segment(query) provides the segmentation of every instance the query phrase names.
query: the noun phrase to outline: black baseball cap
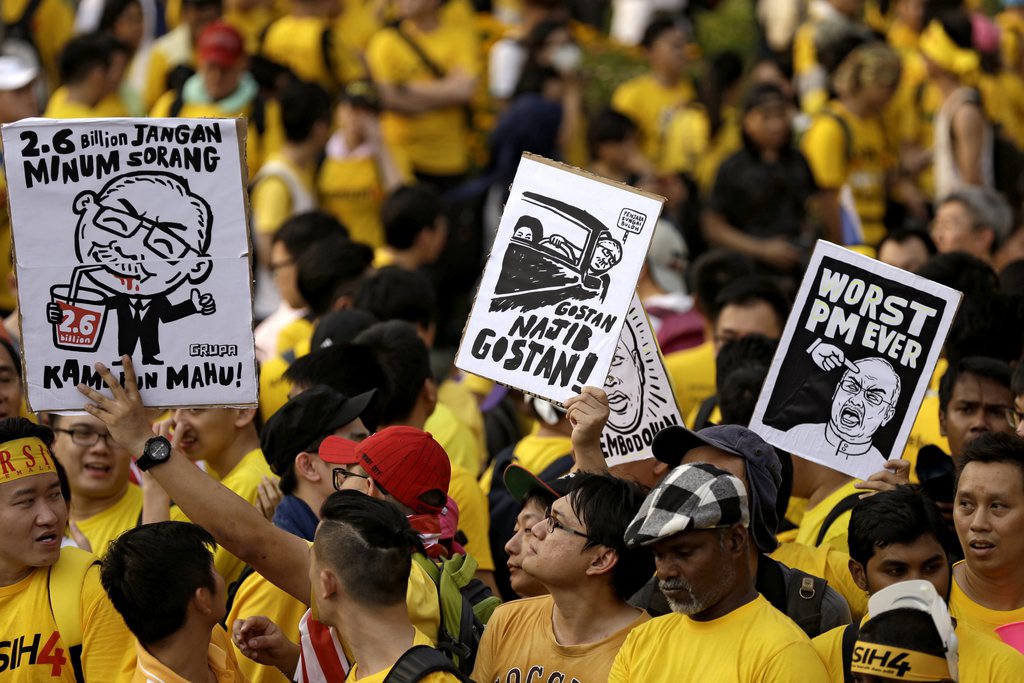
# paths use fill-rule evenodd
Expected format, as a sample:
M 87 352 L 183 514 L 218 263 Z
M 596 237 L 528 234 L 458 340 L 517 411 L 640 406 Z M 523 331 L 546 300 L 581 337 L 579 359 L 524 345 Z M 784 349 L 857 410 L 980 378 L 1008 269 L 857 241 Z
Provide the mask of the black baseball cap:
M 362 416 L 371 406 L 376 396 L 376 389 L 349 398 L 325 385 L 316 385 L 291 399 L 268 420 L 262 431 L 261 448 L 265 458 L 273 472 L 280 476 L 292 465 L 297 454 L 314 449 L 326 437 L 330 435 L 337 429 Z
M 571 490 L 575 477 L 572 473 L 549 481 L 545 481 L 525 468 L 517 464 L 511 464 L 504 471 L 503 480 L 508 491 L 519 503 L 523 503 L 530 494 L 535 492 L 548 499 L 549 504 L 562 497 Z

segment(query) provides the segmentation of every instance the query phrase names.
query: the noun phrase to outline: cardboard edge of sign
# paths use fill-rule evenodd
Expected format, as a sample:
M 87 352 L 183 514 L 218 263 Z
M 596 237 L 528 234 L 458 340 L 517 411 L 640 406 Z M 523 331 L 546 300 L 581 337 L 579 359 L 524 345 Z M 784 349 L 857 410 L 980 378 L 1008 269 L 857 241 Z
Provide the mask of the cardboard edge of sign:
M 240 168 L 240 176 L 243 192 L 242 200 L 246 226 L 251 225 L 246 143 L 247 135 L 247 121 L 244 117 L 230 118 L 200 117 L 208 120 L 228 121 L 233 124 L 239 152 Z M 18 361 L 21 366 L 21 382 L 24 402 L 27 410 L 32 413 L 45 413 L 69 410 L 69 408 L 34 408 L 29 397 L 28 370 L 24 345 L 20 344 L 18 348 Z M 258 389 L 251 403 L 234 403 L 230 404 L 216 403 L 207 404 L 194 402 L 187 405 L 147 405 L 147 408 L 173 409 L 194 407 L 211 408 L 258 408 Z M 250 326 L 255 329 L 255 317 L 252 305 L 254 294 L 253 253 L 252 230 L 246 229 L 246 241 L 248 245 L 247 264 L 250 294 Z M 13 227 L 11 233 L 11 257 L 16 271 L 16 247 Z M 19 315 L 18 322 L 19 339 L 24 339 L 23 329 L 24 317 Z M 0 130 L 12 126 L 24 125 L 27 121 L 22 121 L 0 125 Z M 6 198 L 8 217 L 12 216 L 9 191 Z M 36 117 L 39 120 L 51 123 L 51 119 Z M 19 291 L 18 306 L 21 311 L 21 296 Z M 6 164 L 2 170 L 6 179 Z M 258 376 L 253 386 L 258 388 Z M 255 369 L 255 353 L 253 353 L 253 360 Z M 95 119 L 99 120 L 116 120 L 114 119 Z M 153 119 L 145 119 L 151 123 Z
M 917 285 L 914 280 L 926 278 L 878 261 L 849 248 L 820 239 L 816 243 L 794 301 L 793 307 L 784 327 L 778 349 L 773 357 L 750 422 L 750 428 L 772 446 L 787 452 L 790 444 L 780 445 L 784 433 L 763 422 L 772 391 L 767 388 L 777 380 L 785 355 L 783 342 L 792 338 L 799 321 L 800 304 L 806 307 L 812 283 L 807 274 L 818 271 L 825 256 L 849 262 L 865 259 L 870 263 L 853 264 L 914 289 Z M 933 295 L 951 302 L 940 320 L 940 330 L 945 329 L 941 343 L 932 345 L 927 358 L 927 365 L 932 369 L 929 374 L 922 373 L 911 395 L 909 406 L 914 407 L 919 411 L 953 321 L 963 302 L 964 293 L 928 279 L 935 291 Z M 890 453 L 898 458 L 904 454 L 916 417 L 909 419 L 909 410 L 895 438 L 893 449 Z M 823 460 L 793 452 L 793 454 L 844 474 L 849 473 Z M 886 462 L 895 458 L 886 457 Z M 852 260 L 848 254 L 856 256 Z
M 624 183 L 608 179 L 588 171 L 529 152 L 524 152 L 521 156 L 521 160 L 528 160 L 582 177 L 586 179 L 599 182 L 658 202 L 663 206 L 668 201 L 666 197 L 634 187 Z M 456 350 L 454 363 L 455 367 L 464 372 L 482 377 L 501 386 L 521 392 L 525 395 L 551 402 L 550 400 L 540 395 L 492 378 L 483 376 L 459 366 L 458 361 L 462 354 L 470 319 L 480 293 L 480 283 L 473 297 L 470 308 L 470 313 L 463 327 L 458 348 Z M 490 262 L 491 257 L 498 246 L 495 242 L 484 261 L 485 264 Z M 505 212 L 503 206 L 502 217 Z

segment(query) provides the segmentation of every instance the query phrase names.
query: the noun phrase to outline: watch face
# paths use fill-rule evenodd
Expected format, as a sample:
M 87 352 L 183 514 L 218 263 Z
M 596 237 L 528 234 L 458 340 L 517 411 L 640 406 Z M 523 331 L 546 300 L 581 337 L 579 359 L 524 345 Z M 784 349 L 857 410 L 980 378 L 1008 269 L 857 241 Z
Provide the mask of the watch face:
M 169 443 L 166 439 L 155 439 L 150 446 L 148 455 L 155 461 L 161 462 L 166 460 L 169 458 L 171 451 L 171 447 Z

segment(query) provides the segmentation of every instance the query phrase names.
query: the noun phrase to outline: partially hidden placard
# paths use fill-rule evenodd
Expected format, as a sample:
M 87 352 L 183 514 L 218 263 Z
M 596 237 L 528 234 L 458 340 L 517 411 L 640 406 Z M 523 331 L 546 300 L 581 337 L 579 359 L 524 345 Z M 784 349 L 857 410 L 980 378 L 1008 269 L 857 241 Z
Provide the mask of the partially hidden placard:
M 585 386 L 603 386 L 664 199 L 527 153 L 520 162 L 456 359 L 457 368 L 561 404 Z
M 604 386 L 609 402 L 610 415 L 601 437 L 602 451 L 609 467 L 653 457 L 651 446 L 654 436 L 664 428 L 683 423 L 655 335 L 638 296 L 635 295 L 627 314 Z
M 92 366 L 99 360 L 117 372 L 121 354 L 131 356 L 147 406 L 255 405 L 257 394 L 252 328 L 251 281 L 244 169 L 245 122 L 233 119 L 28 119 L 2 128 L 23 340 L 22 355 L 29 406 L 36 411 L 80 409 L 86 401 L 75 385 L 103 386 Z
M 749 426 L 775 447 L 858 478 L 880 471 L 887 460 L 901 456 L 961 298 L 960 292 L 826 242 L 817 243 Z

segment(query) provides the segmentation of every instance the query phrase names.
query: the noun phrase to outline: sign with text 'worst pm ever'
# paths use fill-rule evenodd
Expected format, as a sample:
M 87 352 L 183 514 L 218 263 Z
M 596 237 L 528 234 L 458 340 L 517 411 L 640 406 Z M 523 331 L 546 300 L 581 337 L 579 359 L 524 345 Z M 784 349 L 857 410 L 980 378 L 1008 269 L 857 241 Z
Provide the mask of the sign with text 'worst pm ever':
M 137 371 L 144 400 L 150 406 L 248 405 L 256 402 L 255 361 L 252 336 L 251 283 L 243 164 L 244 122 L 231 119 L 120 119 L 66 120 L 30 119 L 2 127 L 23 340 L 23 363 L 30 407 L 35 411 L 80 409 L 86 401 L 75 388 L 79 381 L 97 388 L 102 385 L 92 368 L 98 360 L 117 371 L 120 355 L 130 355 Z
M 561 404 L 586 386 L 603 387 L 664 199 L 527 153 L 521 159 L 456 359 L 457 368 Z

